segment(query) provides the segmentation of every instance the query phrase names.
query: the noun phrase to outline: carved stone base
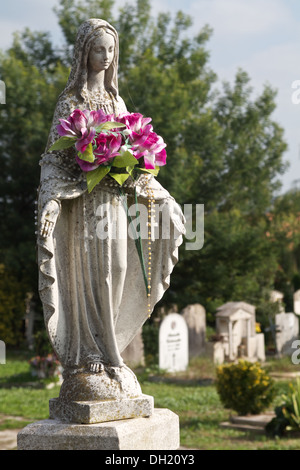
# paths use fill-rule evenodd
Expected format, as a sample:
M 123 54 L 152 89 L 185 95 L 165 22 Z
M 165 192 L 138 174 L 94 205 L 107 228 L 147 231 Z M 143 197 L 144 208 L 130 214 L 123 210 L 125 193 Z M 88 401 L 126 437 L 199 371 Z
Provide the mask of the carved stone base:
M 84 370 L 64 370 L 63 377 L 63 382 L 61 386 L 59 397 L 65 401 L 90 401 L 113 400 L 120 400 L 128 398 L 139 397 L 142 393 L 140 385 L 135 375 L 131 369 L 126 366 L 120 367 L 107 367 L 100 373 L 94 373 Z
M 51 399 L 49 403 L 50 418 L 57 419 L 63 422 L 89 424 L 120 420 L 139 417 L 148 417 L 152 415 L 154 407 L 154 401 L 153 397 L 146 395 L 141 395 L 140 397 L 117 400 L 89 401 L 66 401 L 59 398 Z
M 127 450 L 175 450 L 179 448 L 179 417 L 168 409 L 155 409 L 151 417 L 147 418 L 137 418 L 97 424 L 80 424 L 62 423 L 61 421 L 52 419 L 40 421 L 27 426 L 18 434 L 17 441 L 19 450 Z

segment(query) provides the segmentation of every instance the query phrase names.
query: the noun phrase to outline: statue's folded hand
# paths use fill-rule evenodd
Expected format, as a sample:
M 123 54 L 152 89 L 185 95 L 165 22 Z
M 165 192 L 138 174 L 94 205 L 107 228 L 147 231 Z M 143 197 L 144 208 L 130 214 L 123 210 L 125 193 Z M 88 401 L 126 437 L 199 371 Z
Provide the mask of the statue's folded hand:
M 48 238 L 52 233 L 54 229 L 60 210 L 60 208 L 59 203 L 55 200 L 51 200 L 47 202 L 42 211 L 40 221 L 40 229 L 39 231 L 40 237 L 44 238 Z

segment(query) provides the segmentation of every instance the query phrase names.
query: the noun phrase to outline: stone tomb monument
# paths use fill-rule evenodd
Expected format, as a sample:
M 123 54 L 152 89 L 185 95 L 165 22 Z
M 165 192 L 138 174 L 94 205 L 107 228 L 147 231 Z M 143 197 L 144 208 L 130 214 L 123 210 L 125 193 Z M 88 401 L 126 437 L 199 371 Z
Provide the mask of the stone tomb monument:
M 136 173 L 132 170 L 121 191 L 119 181 L 128 168 L 116 166 L 116 178 L 111 177 L 108 159 L 113 157 L 120 134 L 113 133 L 109 136 L 104 132 L 95 137 L 99 124 L 107 123 L 107 114 L 114 118 L 128 113 L 124 102 L 118 93 L 118 63 L 119 47 L 117 31 L 105 20 L 91 19 L 84 22 L 78 30 L 70 75 L 64 91 L 59 96 L 45 152 L 41 160 L 41 175 L 38 199 L 38 238 L 39 293 L 43 306 L 46 329 L 53 348 L 63 368 L 63 380 L 59 395 L 49 401 L 50 419 L 29 425 L 18 434 L 18 448 L 28 450 L 84 449 L 88 450 L 131 449 L 177 449 L 179 445 L 179 417 L 169 410 L 154 410 L 154 399 L 144 394 L 133 371 L 125 364 L 121 354 L 139 331 L 170 284 L 170 275 L 178 259 L 178 249 L 185 231 L 183 214 L 178 204 L 150 173 Z M 168 219 L 170 238 L 153 237 L 151 231 L 142 248 L 147 259 L 148 273 L 144 272 L 135 241 L 128 233 L 128 214 L 124 201 L 125 197 L 129 206 L 135 204 L 146 210 L 145 230 L 148 235 L 153 219 L 153 204 L 158 205 Z M 152 128 L 140 114 L 127 117 L 137 123 L 132 135 L 141 132 L 152 132 Z M 86 172 L 95 170 L 104 177 L 90 190 Z M 99 232 L 99 215 L 106 213 L 106 233 Z M 73 139 L 70 146 L 66 148 L 66 134 Z M 56 147 L 60 136 L 64 136 L 63 146 Z M 156 158 L 151 149 L 149 158 Z M 82 149 L 83 160 L 78 153 Z M 93 154 L 96 148 L 98 157 Z
M 182 315 L 175 313 L 171 313 L 164 318 L 160 326 L 159 335 L 159 368 L 172 372 L 185 371 L 188 365 L 188 330 L 186 322 Z
M 263 361 L 265 360 L 264 339 L 264 333 L 257 334 L 255 328 L 256 322 L 255 307 L 245 302 L 229 302 L 218 308 L 216 315 L 216 333 L 222 336 L 223 340 L 217 345 L 221 346 L 224 352 L 224 359 L 231 361 L 240 356 L 250 359 Z M 219 358 L 221 357 L 219 352 Z

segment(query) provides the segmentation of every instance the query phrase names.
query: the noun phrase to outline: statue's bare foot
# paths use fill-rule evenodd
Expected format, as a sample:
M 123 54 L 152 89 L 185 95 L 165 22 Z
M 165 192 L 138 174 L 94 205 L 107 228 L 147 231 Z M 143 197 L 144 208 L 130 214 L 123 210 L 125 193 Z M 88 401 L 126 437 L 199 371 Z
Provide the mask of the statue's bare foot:
M 89 364 L 90 371 L 96 373 L 101 373 L 104 369 L 104 365 L 100 362 L 93 362 Z
M 107 366 L 105 369 L 108 374 L 112 379 L 117 381 L 120 382 L 122 381 L 122 370 L 124 366 L 124 364 L 120 364 L 119 366 Z

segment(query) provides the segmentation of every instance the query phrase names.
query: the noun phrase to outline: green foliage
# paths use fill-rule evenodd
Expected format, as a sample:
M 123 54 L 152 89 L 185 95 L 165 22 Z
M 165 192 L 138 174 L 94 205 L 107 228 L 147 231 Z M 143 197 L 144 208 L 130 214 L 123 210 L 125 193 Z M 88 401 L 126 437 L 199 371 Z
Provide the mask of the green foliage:
M 2 263 L 0 266 L 0 340 L 4 341 L 7 347 L 22 344 L 23 336 L 23 331 L 25 311 L 25 301 L 24 303 L 25 293 L 22 284 L 15 277 Z
M 144 349 L 145 362 L 147 366 L 153 365 L 158 363 L 158 348 L 159 326 L 157 323 L 149 321 L 145 323 L 143 327 L 142 334 L 143 339 Z
M 37 356 L 44 357 L 48 356 L 48 355 L 53 353 L 53 350 L 50 344 L 49 339 L 47 335 L 45 330 L 40 330 L 42 331 L 37 331 L 35 335 L 34 336 L 34 351 Z
M 1 278 L 0 295 L 6 302 L 2 305 L 1 322 L 7 343 L 11 345 L 19 345 L 22 340 L 20 333 L 20 317 L 24 317 L 24 303 L 27 292 L 33 292 L 37 300 L 37 271 L 35 247 L 34 205 L 39 181 L 40 168 L 38 163 L 46 145 L 56 98 L 66 80 L 66 68 L 61 64 L 55 65 L 51 51 L 46 58 L 44 54 L 48 51 L 49 41 L 45 35 L 35 35 L 27 31 L 20 36 L 16 35 L 13 47 L 0 57 L 0 75 L 6 85 L 6 105 L 0 108 L 0 163 L 1 167 L 0 182 L 0 260 L 8 274 Z M 40 49 L 40 56 L 35 48 L 34 44 Z M 14 299 L 12 293 L 8 295 L 14 289 Z
M 292 386 L 292 390 L 288 396 L 283 398 L 285 399 L 286 405 L 283 409 L 283 414 L 287 419 L 289 423 L 286 430 L 295 430 L 300 431 L 300 379 L 298 378 L 296 383 L 296 387 Z
M 114 4 L 114 0 L 91 0 L 87 1 L 65 0 L 60 0 L 59 7 L 55 7 L 54 10 L 59 19 L 59 24 L 61 27 L 65 37 L 67 44 L 72 46 L 75 42 L 77 31 L 80 24 L 90 18 L 101 18 L 111 22 L 112 18 L 112 8 Z
M 268 435 L 277 436 L 281 436 L 285 434 L 290 431 L 300 432 L 300 380 L 298 377 L 295 385 L 290 383 L 290 388 L 287 394 L 282 395 L 283 404 L 275 408 L 276 416 L 272 420 L 266 427 L 266 431 Z
M 293 295 L 294 291 L 298 290 L 300 286 L 299 280 L 300 264 L 300 231 L 299 227 L 300 215 L 300 191 L 295 189 L 290 191 L 283 195 L 277 197 L 267 214 L 268 226 L 268 230 L 267 234 L 272 247 L 272 251 L 276 252 L 278 264 L 277 266 L 274 287 L 278 290 L 284 293 L 284 300 L 287 311 L 293 311 Z
M 59 54 L 53 49 L 49 33 L 43 32 L 32 32 L 28 27 L 22 32 L 15 32 L 14 37 L 13 44 L 10 51 L 16 58 L 22 62 L 23 66 L 28 67 L 34 66 L 43 73 L 46 70 L 55 72 L 55 68 L 60 62 Z
M 266 409 L 273 401 L 275 394 L 273 382 L 266 372 L 258 363 L 252 363 L 241 359 L 237 364 L 226 364 L 218 367 L 216 372 L 217 376 L 216 387 L 222 403 L 225 407 L 235 411 L 240 415 L 253 414 L 257 414 Z
M 0 74 L 6 84 L 7 103 L 0 111 L 0 162 L 1 166 L 0 185 L 0 213 L 1 217 L 0 244 L 0 252 L 1 260 L 19 280 L 23 281 L 30 291 L 35 291 L 36 277 L 35 246 L 34 205 L 36 197 L 36 191 L 39 184 L 39 159 L 46 145 L 53 112 L 54 103 L 65 79 L 66 69 L 60 65 L 50 73 L 46 68 L 43 72 L 28 60 L 27 64 L 18 58 L 19 50 L 12 49 L 0 58 Z
M 225 84 L 224 95 L 219 95 L 210 112 L 212 125 L 208 126 L 209 120 L 197 117 L 191 122 L 185 143 L 186 154 L 194 157 L 185 160 L 178 174 L 177 180 L 181 199 L 187 194 L 190 202 L 205 203 L 205 222 L 204 245 L 201 251 L 187 252 L 183 249 L 180 254 L 181 265 L 179 275 L 174 286 L 178 294 L 188 291 L 188 297 L 194 301 L 200 298 L 203 305 L 210 311 L 210 299 L 219 299 L 220 303 L 232 300 L 245 300 L 255 305 L 262 311 L 274 283 L 278 261 L 278 253 L 271 249 L 271 241 L 266 235 L 268 228 L 266 213 L 271 204 L 274 192 L 278 187 L 276 176 L 284 171 L 282 156 L 286 146 L 282 136 L 282 130 L 271 119 L 275 95 L 269 88 L 265 89 L 260 97 L 253 101 L 247 73 L 239 71 L 233 88 Z M 188 170 L 189 178 L 182 187 L 179 180 Z M 199 119 L 208 125 L 203 132 Z M 199 122 L 200 132 L 195 129 Z M 202 162 L 198 167 L 197 161 Z

